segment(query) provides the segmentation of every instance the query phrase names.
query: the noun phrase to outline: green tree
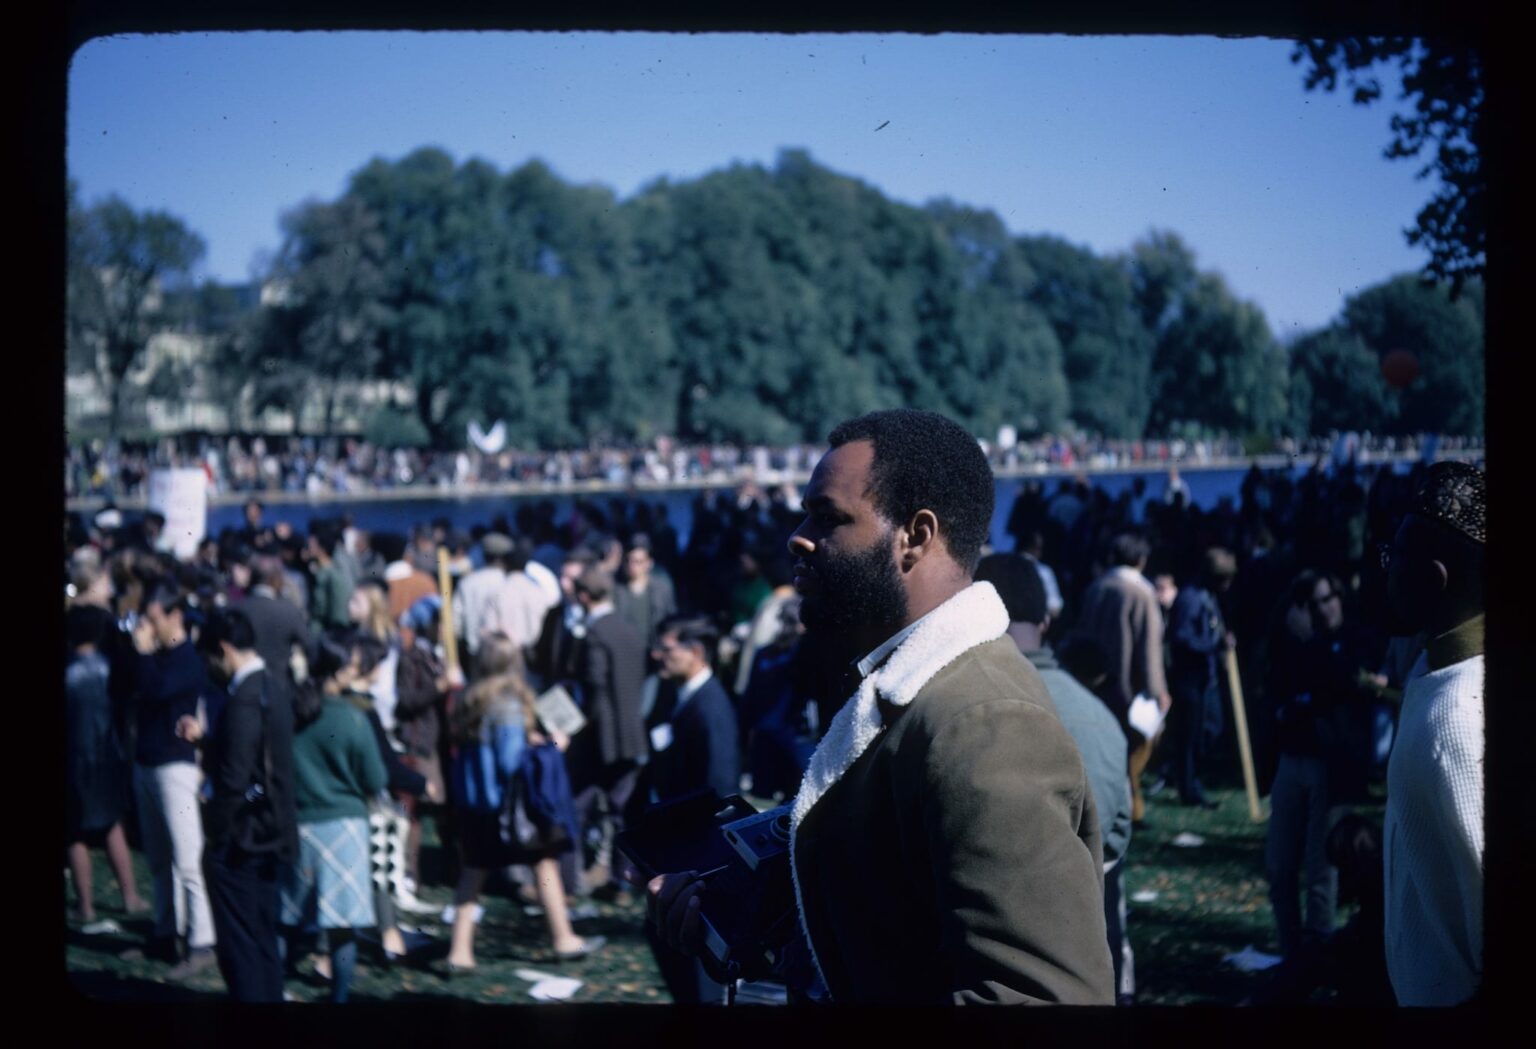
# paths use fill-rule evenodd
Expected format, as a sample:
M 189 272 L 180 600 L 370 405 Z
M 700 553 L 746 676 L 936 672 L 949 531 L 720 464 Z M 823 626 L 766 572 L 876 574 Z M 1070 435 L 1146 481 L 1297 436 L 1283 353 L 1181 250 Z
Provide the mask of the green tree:
M 77 186 L 71 181 L 67 193 L 66 234 L 67 270 L 66 292 L 68 360 L 74 367 L 95 373 L 109 401 L 108 432 L 118 434 L 123 418 L 126 375 L 140 363 L 151 337 L 181 319 L 174 299 L 166 296 L 185 284 L 206 250 L 204 241 L 178 218 L 160 210 L 137 211 L 115 194 L 87 209 L 80 205 Z
M 938 200 L 925 209 L 944 232 L 954 254 L 947 264 L 960 278 L 950 286 L 954 300 L 951 336 L 956 348 L 944 371 L 942 384 L 954 411 L 978 433 L 995 434 L 1003 422 L 1017 425 L 1027 433 L 1057 429 L 1067 419 L 1071 396 L 1063 365 L 1062 346 L 1047 314 L 1030 296 L 1038 281 L 1025 250 L 1008 232 L 996 213 Z
M 396 162 L 376 160 L 355 174 L 347 192 L 379 217 L 387 261 L 384 300 L 390 319 L 383 327 L 379 373 L 415 389 L 415 412 L 437 446 L 458 442 L 469 420 L 505 419 L 513 443 L 556 445 L 654 435 L 670 428 L 666 385 L 670 338 L 660 310 L 642 294 L 635 270 L 635 242 L 612 191 L 596 186 L 569 186 L 540 162 L 532 161 L 505 176 L 478 159 L 457 166 L 442 150 L 424 148 Z
M 1293 48 L 1291 62 L 1305 65 L 1305 89 L 1335 90 L 1342 76 L 1356 104 L 1368 105 L 1380 100 L 1383 90 L 1376 68 L 1396 63 L 1401 72 L 1403 110 L 1391 116 L 1392 137 L 1383 154 L 1391 159 L 1420 157 L 1429 148 L 1429 158 L 1417 172 L 1420 179 L 1435 174 L 1439 186 L 1405 234 L 1410 244 L 1426 246 L 1430 254 L 1426 275 L 1449 283 L 1458 292 L 1466 280 L 1484 275 L 1486 267 L 1486 175 L 1481 163 L 1485 147 L 1482 115 L 1484 80 L 1482 57 L 1476 48 L 1458 41 L 1374 37 L 1301 41 Z
M 1341 318 L 1343 329 L 1356 336 L 1380 359 L 1394 350 L 1407 350 L 1417 360 L 1419 377 L 1395 395 L 1398 404 L 1392 432 L 1409 434 L 1427 432 L 1482 435 L 1485 399 L 1483 287 L 1480 281 L 1469 281 L 1456 299 L 1443 287 L 1428 285 L 1415 276 L 1404 275 L 1365 290 L 1347 300 Z
M 1156 434 L 1187 428 L 1270 436 L 1285 422 L 1287 377 L 1286 360 L 1258 306 L 1237 300 L 1219 275 L 1198 272 L 1193 253 L 1175 234 L 1163 232 L 1135 244 L 1126 262 L 1142 321 L 1155 337 L 1149 429 Z
M 1298 435 L 1321 435 L 1331 430 L 1382 433 L 1394 432 L 1398 401 L 1381 377 L 1379 355 L 1357 334 L 1335 325 L 1303 336 L 1290 349 L 1290 429 Z
M 1125 267 L 1053 236 L 1020 237 L 1017 243 L 1034 277 L 1027 290 L 1028 299 L 1046 315 L 1062 348 L 1065 378 L 1069 388 L 1072 419 L 1083 429 L 1115 438 L 1138 438 L 1144 435 L 1150 410 L 1153 339 L 1138 312 L 1130 277 Z
M 377 217 L 358 199 L 345 196 L 333 203 L 307 203 L 283 216 L 284 240 L 269 279 L 275 300 L 261 313 L 247 346 L 246 373 L 253 383 L 257 411 L 274 404 L 288 408 L 297 418 L 314 395 L 321 397 L 321 432 L 332 433 L 338 399 L 344 387 L 367 380 L 377 373 L 382 336 L 392 316 L 385 303 L 387 248 Z

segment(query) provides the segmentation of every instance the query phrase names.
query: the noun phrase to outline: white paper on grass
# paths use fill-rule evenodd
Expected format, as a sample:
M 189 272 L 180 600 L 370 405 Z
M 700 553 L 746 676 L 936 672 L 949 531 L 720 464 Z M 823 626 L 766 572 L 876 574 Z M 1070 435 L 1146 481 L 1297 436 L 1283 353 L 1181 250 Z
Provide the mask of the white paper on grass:
M 529 969 L 515 970 L 515 975 L 534 984 L 529 991 L 530 996 L 542 1001 L 556 1001 L 568 999 L 583 986 L 583 982 L 574 978 L 560 976 Z
M 574 995 L 583 985 L 582 981 L 574 978 L 564 977 L 558 977 L 553 979 L 542 981 L 534 985 L 529 991 L 530 996 L 537 1000 L 546 1001 L 559 1001 L 568 999 Z
M 1171 844 L 1181 847 L 1192 848 L 1203 846 L 1205 840 L 1202 836 L 1189 832 L 1182 832 L 1173 838 Z
M 1164 718 L 1164 714 L 1156 700 L 1144 694 L 1138 694 L 1132 701 L 1128 710 L 1128 719 L 1131 727 L 1148 739 L 1154 737 Z
M 1259 951 L 1248 945 L 1241 951 L 1227 955 L 1223 958 L 1224 962 L 1244 971 L 1250 972 L 1261 971 L 1271 968 L 1281 963 L 1282 958 Z

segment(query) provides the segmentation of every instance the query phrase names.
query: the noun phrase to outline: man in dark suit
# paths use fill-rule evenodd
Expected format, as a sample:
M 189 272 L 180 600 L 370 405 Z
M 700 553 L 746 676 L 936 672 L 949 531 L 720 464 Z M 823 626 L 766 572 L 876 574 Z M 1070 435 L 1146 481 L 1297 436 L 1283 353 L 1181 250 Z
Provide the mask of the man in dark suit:
M 655 652 L 660 662 L 660 676 L 675 695 L 668 717 L 650 730 L 652 755 L 646 771 L 652 802 L 665 802 L 709 787 L 723 798 L 739 791 L 740 767 L 738 720 L 730 695 L 712 671 L 709 658 L 718 636 L 707 618 L 675 615 L 660 622 Z
M 561 600 L 546 611 L 541 627 L 539 638 L 530 655 L 530 668 L 537 687 L 546 688 L 562 683 L 578 686 L 571 690 L 580 702 L 576 663 L 581 640 L 585 635 L 585 611 L 575 595 L 575 580 L 596 562 L 596 555 L 589 547 L 579 546 L 569 552 L 561 563 L 559 577 Z
M 633 626 L 613 612 L 613 577 L 606 569 L 592 564 L 575 579 L 573 593 L 584 612 L 585 634 L 576 653 L 575 674 L 589 726 L 572 741 L 571 765 L 577 791 L 576 803 L 584 824 L 588 823 L 595 807 L 603 810 L 601 846 L 585 881 L 590 889 L 599 887 L 608 881 L 613 837 L 622 821 L 622 813 L 636 785 L 640 766 L 647 753 L 641 701 L 645 672 L 645 642 Z
M 215 610 L 197 642 L 217 673 L 228 680 L 230 697 L 206 741 L 205 772 L 212 794 L 204 811 L 205 848 L 203 862 L 215 929 L 219 967 L 233 999 L 242 1002 L 281 1002 L 283 994 L 283 968 L 277 945 L 278 874 L 282 864 L 297 860 L 298 846 L 292 743 L 293 721 L 291 693 L 284 675 L 269 670 L 255 650 L 255 633 L 248 617 L 238 610 Z M 202 735 L 196 718 L 183 718 L 177 729 L 182 738 L 195 741 Z
M 304 655 L 306 662 L 312 654 L 312 642 L 307 616 L 302 608 L 282 595 L 285 574 L 282 561 L 275 556 L 258 555 L 252 558 L 253 587 L 250 594 L 233 607 L 244 614 L 255 633 L 255 651 L 265 665 L 287 685 L 294 684 L 292 669 L 294 647 L 298 648 Z
M 655 723 L 650 730 L 652 754 L 643 779 L 651 803 L 664 803 L 708 788 L 725 798 L 739 789 L 740 763 L 738 724 L 732 700 L 721 681 L 712 673 L 709 658 L 719 638 L 706 617 L 670 616 L 659 624 L 655 653 L 669 701 L 666 719 Z M 664 980 L 675 1002 L 689 1004 L 721 1001 L 725 997 L 725 986 L 711 979 L 699 961 L 665 944 L 648 924 L 646 932 Z

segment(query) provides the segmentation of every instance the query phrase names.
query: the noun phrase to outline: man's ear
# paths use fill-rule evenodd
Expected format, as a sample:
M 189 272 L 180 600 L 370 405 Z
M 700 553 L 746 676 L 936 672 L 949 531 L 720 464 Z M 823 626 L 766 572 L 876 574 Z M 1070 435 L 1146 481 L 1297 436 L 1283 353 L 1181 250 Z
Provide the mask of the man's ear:
M 937 516 L 930 510 L 924 509 L 918 511 L 900 532 L 899 558 L 902 570 L 909 570 L 935 548 L 939 536 Z

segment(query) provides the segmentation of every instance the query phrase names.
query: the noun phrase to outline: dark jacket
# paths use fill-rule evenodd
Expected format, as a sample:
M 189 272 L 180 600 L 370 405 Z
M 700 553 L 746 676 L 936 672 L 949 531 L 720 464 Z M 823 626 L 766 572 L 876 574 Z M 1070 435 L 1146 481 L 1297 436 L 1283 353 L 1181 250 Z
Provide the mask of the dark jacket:
M 1217 679 L 1217 656 L 1222 647 L 1226 633 L 1221 612 L 1213 592 L 1200 585 L 1191 583 L 1180 590 L 1170 610 L 1167 631 L 1171 657 L 1167 675 L 1171 693 L 1178 698 L 1198 694 Z
M 292 686 L 291 661 L 293 645 L 298 645 L 310 659 L 314 656 L 313 643 L 305 613 L 299 606 L 284 598 L 270 596 L 263 591 L 254 591 L 235 606 L 247 616 L 255 634 L 255 650 L 269 669 L 280 675 L 286 684 Z
M 571 784 L 564 759 L 559 750 L 551 744 L 526 747 L 516 774 L 522 778 L 528 790 L 527 799 L 535 819 L 562 827 L 570 843 L 580 841 L 580 822 L 574 802 Z
M 806 685 L 803 663 L 806 657 L 797 644 L 788 647 L 774 646 L 757 653 L 738 715 L 755 796 L 767 798 L 780 791 L 792 796 L 798 787 L 816 746 L 818 711 Z
M 213 794 L 204 811 L 204 835 L 210 849 L 233 843 L 250 853 L 273 853 L 287 863 L 297 859 L 298 847 L 291 692 L 283 678 L 264 668 L 249 675 L 229 697 L 206 749 L 204 770 Z M 270 805 L 253 806 L 246 797 L 255 783 L 261 784 Z M 265 774 L 263 740 L 270 747 L 271 775 Z
M 445 671 L 426 641 L 418 639 L 409 647 L 402 651 L 397 672 L 397 704 L 394 711 L 397 735 L 410 754 L 420 757 L 431 757 L 437 754 L 441 727 L 440 709 L 447 697 L 437 690 L 437 680 Z
M 551 607 L 545 614 L 539 638 L 530 654 L 530 667 L 545 689 L 557 683 L 573 680 L 577 674 L 576 660 L 579 653 L 580 641 L 565 624 L 566 603 L 562 601 Z
M 389 791 L 420 797 L 425 794 L 427 782 L 423 774 L 406 765 L 391 744 L 377 712 L 364 695 L 354 699 L 354 704 L 367 718 L 382 762 L 386 772 L 386 786 Z
M 588 625 L 586 635 L 579 647 L 576 664 L 576 679 L 582 688 L 585 713 L 591 723 L 587 730 L 595 734 L 598 755 L 603 765 L 638 760 L 647 754 L 647 744 L 641 711 L 641 696 L 645 672 L 645 643 L 630 624 L 615 614 L 609 614 Z
M 649 781 L 658 802 L 664 802 L 709 787 L 723 798 L 737 793 L 740 787 L 740 766 L 738 724 L 731 698 L 718 678 L 712 676 L 670 719 L 671 740 L 665 748 L 654 752 L 649 763 Z
M 1283 754 L 1322 758 L 1327 766 L 1330 796 L 1335 804 L 1365 800 L 1374 696 L 1357 679 L 1361 669 L 1375 666 L 1377 661 L 1368 657 L 1359 633 L 1347 625 L 1335 634 L 1317 634 L 1293 648 L 1273 674 L 1277 749 Z
M 172 648 L 134 656 L 134 690 L 136 705 L 136 739 L 134 760 L 140 765 L 154 767 L 173 762 L 196 762 L 196 748 L 176 737 L 175 726 L 180 717 L 195 714 L 199 697 L 208 686 L 205 662 L 190 640 Z
M 677 611 L 674 589 L 671 579 L 661 571 L 654 569 L 643 592 L 635 595 L 626 584 L 621 583 L 615 587 L 614 596 L 615 612 L 633 626 L 647 645 L 654 640 L 656 627 L 663 619 Z

